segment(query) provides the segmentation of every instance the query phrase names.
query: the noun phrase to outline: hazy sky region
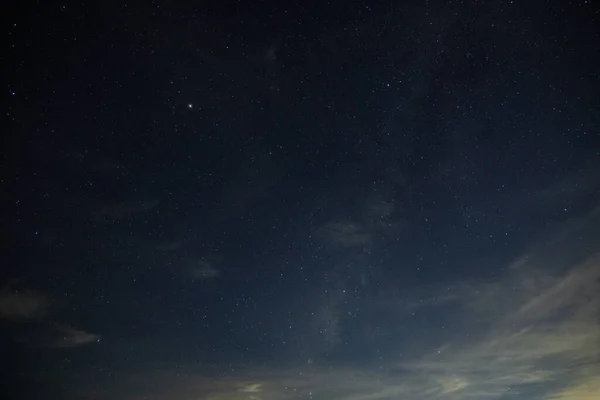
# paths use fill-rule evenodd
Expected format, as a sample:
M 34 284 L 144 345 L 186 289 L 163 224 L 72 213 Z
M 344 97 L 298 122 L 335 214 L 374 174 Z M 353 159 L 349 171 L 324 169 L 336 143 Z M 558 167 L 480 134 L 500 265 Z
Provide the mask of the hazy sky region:
M 58 3 L 49 2 L 10 4 L 3 13 L 9 47 L 2 53 L 6 96 L 0 189 L 3 254 L 0 272 L 0 357 L 3 361 L 0 397 L 9 399 L 112 400 L 600 400 L 600 114 L 596 110 L 600 100 L 600 14 L 596 2 L 439 2 L 435 1 L 357 2 L 225 2 Z

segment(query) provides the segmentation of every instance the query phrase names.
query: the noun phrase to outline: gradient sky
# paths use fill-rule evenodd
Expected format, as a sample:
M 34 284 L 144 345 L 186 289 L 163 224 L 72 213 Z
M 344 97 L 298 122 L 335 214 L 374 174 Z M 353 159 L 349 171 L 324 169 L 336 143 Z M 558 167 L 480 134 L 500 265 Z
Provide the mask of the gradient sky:
M 3 374 L 0 390 L 10 399 L 217 400 L 591 400 L 600 398 L 600 105 L 600 14 L 596 2 L 445 2 L 433 1 L 373 2 L 311 1 L 78 3 L 14 2 L 2 14 L 9 46 L 2 54 L 5 106 L 0 187 L 3 254 L 0 272 L 0 346 Z

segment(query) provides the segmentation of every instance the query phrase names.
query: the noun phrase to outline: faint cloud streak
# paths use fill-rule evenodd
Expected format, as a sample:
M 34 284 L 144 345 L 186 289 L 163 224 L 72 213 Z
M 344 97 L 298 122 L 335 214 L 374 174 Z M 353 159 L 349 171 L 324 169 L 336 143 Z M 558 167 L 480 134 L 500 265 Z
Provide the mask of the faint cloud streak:
M 368 232 L 361 224 L 349 221 L 340 221 L 336 222 L 329 222 L 319 230 L 318 234 L 321 239 L 331 244 L 344 247 L 363 246 L 370 244 L 372 240 L 372 233 Z
M 49 347 L 63 348 L 72 347 L 77 347 L 91 343 L 100 341 L 100 335 L 87 332 L 79 329 L 75 329 L 70 327 L 65 327 L 61 326 L 57 328 L 58 332 L 61 337 L 54 341 L 48 343 Z

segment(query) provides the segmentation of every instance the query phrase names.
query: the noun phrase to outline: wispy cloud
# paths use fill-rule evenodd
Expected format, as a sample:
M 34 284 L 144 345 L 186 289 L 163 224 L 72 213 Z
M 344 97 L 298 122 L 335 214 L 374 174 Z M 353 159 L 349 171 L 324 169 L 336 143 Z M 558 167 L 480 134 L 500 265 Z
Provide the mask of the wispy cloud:
M 21 289 L 17 287 L 18 280 L 13 280 L 0 291 L 0 319 L 17 326 L 23 325 L 24 329 L 13 339 L 30 347 L 45 347 L 49 348 L 64 347 L 75 347 L 98 341 L 101 336 L 70 327 L 49 322 L 51 314 L 49 298 L 42 293 L 31 289 Z
M 215 278 L 219 276 L 221 271 L 215 267 L 212 263 L 204 260 L 198 260 L 193 262 L 186 267 L 186 271 L 188 275 L 192 278 L 197 279 L 208 279 Z
M 166 372 L 151 383 L 162 390 L 138 391 L 150 400 L 198 397 L 215 400 L 272 400 L 299 399 L 387 400 L 394 398 L 417 400 L 443 399 L 447 400 L 524 398 L 542 400 L 596 400 L 600 384 L 600 269 L 600 254 L 572 255 L 561 249 L 561 263 L 554 249 L 565 244 L 564 239 L 536 245 L 490 281 L 457 281 L 408 293 L 385 292 L 384 299 L 373 299 L 370 310 L 383 317 L 379 329 L 405 333 L 395 341 L 390 339 L 377 345 L 384 356 L 374 362 L 357 363 L 352 366 L 334 365 L 322 359 L 308 363 L 303 360 L 293 366 L 244 368 L 219 377 L 195 371 L 182 377 L 181 368 Z M 330 349 L 346 346 L 346 337 L 356 325 L 344 325 L 344 306 L 346 298 L 331 295 L 315 301 L 325 306 L 312 314 L 309 323 L 314 330 L 331 329 L 330 337 L 325 338 Z M 598 213 L 574 231 L 570 225 L 568 236 L 580 240 L 582 231 L 589 233 L 591 224 L 596 224 Z M 430 323 L 445 312 L 453 320 L 445 326 Z M 413 310 L 426 322 L 420 324 L 414 321 Z M 371 350 L 366 347 L 357 349 L 362 355 Z M 310 342 L 311 351 L 319 343 L 315 340 Z
M 197 245 L 191 240 L 180 239 L 161 243 L 152 247 L 159 252 L 160 261 L 164 267 L 174 274 L 181 277 L 190 278 L 195 281 L 210 281 L 223 275 L 223 270 L 220 265 L 223 260 L 219 255 L 213 253 L 197 255 Z
M 262 388 L 263 384 L 262 382 L 258 383 L 244 383 L 242 387 L 238 390 L 241 392 L 248 393 L 257 393 L 262 392 Z
M 404 370 L 419 375 L 433 377 L 440 383 L 435 391 L 436 396 L 445 393 L 447 399 L 457 399 L 476 395 L 480 398 L 496 398 L 500 395 L 526 391 L 533 384 L 561 385 L 569 381 L 574 371 L 592 365 L 600 360 L 600 322 L 598 318 L 600 307 L 600 257 L 596 256 L 558 276 L 547 276 L 539 272 L 538 279 L 525 279 L 522 273 L 512 274 L 497 282 L 481 285 L 470 292 L 469 298 L 464 299 L 465 314 L 461 316 L 463 335 L 458 332 L 448 335 L 454 339 L 418 359 L 397 364 Z M 455 390 L 448 391 L 448 384 L 443 382 L 456 382 Z
M 600 365 L 598 365 L 594 368 L 591 368 L 571 385 L 561 390 L 557 393 L 552 394 L 547 397 L 547 400 L 597 400 L 600 395 Z
M 393 201 L 386 200 L 386 197 L 378 194 L 370 197 L 359 206 L 363 209 L 357 219 L 338 219 L 329 221 L 320 227 L 317 231 L 317 237 L 328 244 L 344 248 L 358 247 L 367 248 L 381 240 L 405 229 L 407 225 L 407 221 L 396 215 L 396 208 Z
M 49 300 L 42 294 L 33 290 L 19 290 L 13 287 L 15 282 L 11 282 L 0 290 L 0 319 L 13 320 L 24 320 L 39 319 L 43 317 L 47 314 L 49 306 Z
M 87 332 L 82 330 L 69 327 L 61 326 L 57 326 L 56 329 L 59 337 L 54 340 L 47 343 L 48 347 L 76 347 L 95 342 L 98 342 L 100 339 L 100 335 Z
M 331 244 L 345 247 L 360 246 L 364 246 L 370 244 L 373 238 L 373 233 L 366 230 L 366 228 L 360 223 L 349 221 L 336 221 L 327 223 L 319 230 L 318 234 L 321 239 Z

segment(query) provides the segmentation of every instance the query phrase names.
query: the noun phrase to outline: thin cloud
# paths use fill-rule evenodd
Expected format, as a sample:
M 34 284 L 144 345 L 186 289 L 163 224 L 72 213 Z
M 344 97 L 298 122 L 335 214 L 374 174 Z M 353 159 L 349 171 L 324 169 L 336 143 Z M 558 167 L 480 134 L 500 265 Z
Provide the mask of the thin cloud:
M 406 229 L 407 223 L 404 219 L 394 217 L 395 209 L 394 201 L 389 201 L 381 196 L 374 196 L 365 202 L 362 215 L 357 221 L 353 220 L 336 220 L 327 222 L 317 230 L 317 237 L 331 245 L 345 248 L 358 247 L 368 248 L 376 242 L 394 235 Z
M 47 322 L 50 315 L 50 302 L 47 296 L 37 291 L 29 289 L 20 290 L 14 287 L 16 280 L 6 285 L 0 292 L 0 319 L 4 320 L 21 329 L 14 339 L 19 342 L 28 346 L 53 348 L 62 347 L 75 347 L 98 341 L 101 337 L 96 334 L 89 333 L 82 330 L 55 324 Z
M 163 252 L 169 253 L 170 252 L 175 252 L 179 251 L 182 247 L 183 244 L 182 241 L 171 241 L 173 242 L 168 242 L 157 245 L 156 248 L 158 251 Z
M 262 389 L 263 383 L 247 383 L 242 386 L 238 391 L 246 393 L 257 393 L 262 392 Z
M 495 398 L 499 395 L 526 391 L 531 384 L 568 382 L 573 370 L 592 365 L 600 359 L 600 322 L 597 316 L 600 303 L 600 257 L 596 256 L 581 265 L 573 268 L 563 275 L 540 280 L 537 288 L 528 280 L 520 281 L 517 274 L 494 286 L 492 294 L 468 300 L 475 303 L 475 307 L 466 307 L 467 313 L 463 318 L 466 331 L 472 333 L 470 340 L 457 339 L 412 362 L 398 364 L 404 369 L 436 378 L 440 383 L 454 380 L 462 382 L 460 392 L 454 397 L 445 384 L 440 384 L 436 394 L 445 393 L 448 400 L 478 393 L 479 398 Z M 474 322 L 487 315 L 493 315 L 493 322 L 483 329 Z M 517 297 L 517 301 L 505 302 L 501 300 L 506 297 Z M 481 292 L 485 291 L 487 285 L 482 285 Z
M 77 347 L 91 343 L 98 342 L 100 339 L 100 335 L 87 332 L 82 330 L 69 327 L 59 326 L 57 329 L 57 333 L 61 336 L 55 340 L 48 343 L 49 347 L 63 348 L 70 347 Z
M 375 300 L 369 312 L 381 314 L 387 322 L 379 327 L 394 332 L 394 327 L 401 326 L 406 333 L 393 343 L 381 343 L 382 357 L 374 363 L 365 363 L 351 367 L 327 364 L 301 362 L 301 366 L 273 368 L 257 367 L 216 377 L 209 373 L 191 372 L 183 379 L 181 366 L 148 383 L 161 390 L 139 389 L 139 395 L 151 400 L 194 397 L 216 400 L 281 400 L 301 398 L 311 399 L 384 400 L 395 398 L 418 400 L 443 399 L 448 400 L 481 399 L 497 400 L 514 397 L 550 400 L 595 400 L 600 386 L 600 317 L 600 254 L 590 254 L 574 264 L 570 255 L 548 268 L 545 261 L 558 258 L 549 248 L 543 246 L 532 249 L 491 281 L 464 281 L 424 288 L 423 292 L 400 293 L 387 292 L 387 302 Z M 344 298 L 334 296 L 317 301 L 325 307 L 316 309 L 309 324 L 317 332 L 324 327 L 333 328 L 328 349 L 345 344 L 345 337 L 353 332 L 344 328 Z M 434 327 L 426 317 L 428 312 L 437 316 L 448 311 L 453 321 L 444 327 Z M 409 309 L 425 315 L 423 324 L 415 323 Z M 310 347 L 318 346 L 316 339 L 309 342 Z M 569 234 L 580 238 L 580 230 Z M 397 349 L 408 350 L 402 355 Z M 588 225 L 581 228 L 589 231 Z
M 335 222 L 329 222 L 319 230 L 318 234 L 321 239 L 331 244 L 345 247 L 362 246 L 370 244 L 373 239 L 373 233 L 369 232 L 359 223 L 348 221 L 339 221 Z
M 42 294 L 33 290 L 18 290 L 12 287 L 11 282 L 0 291 L 0 319 L 11 320 L 24 320 L 41 319 L 48 313 L 49 303 L 48 299 Z
M 45 349 L 71 348 L 83 346 L 92 343 L 100 342 L 101 336 L 96 334 L 90 333 L 83 330 L 60 324 L 46 322 L 38 324 L 26 326 L 15 335 L 14 340 L 19 343 L 30 348 Z
M 210 279 L 215 278 L 219 276 L 221 272 L 219 269 L 215 268 L 213 264 L 203 260 L 197 260 L 187 267 L 187 274 L 191 277 L 195 279 Z
M 585 376 L 575 381 L 575 383 L 555 394 L 551 394 L 546 400 L 598 400 L 600 393 L 600 366 L 587 372 Z

